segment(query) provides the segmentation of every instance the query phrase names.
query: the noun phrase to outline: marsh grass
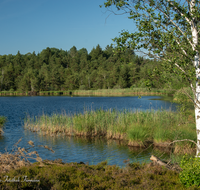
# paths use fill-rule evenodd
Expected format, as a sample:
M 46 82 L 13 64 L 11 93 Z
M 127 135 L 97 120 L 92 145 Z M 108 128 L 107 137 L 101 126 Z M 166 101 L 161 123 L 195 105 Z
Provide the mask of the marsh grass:
M 125 95 L 162 95 L 160 94 L 165 95 L 173 94 L 176 90 L 157 89 L 152 89 L 150 90 L 147 88 L 127 88 L 123 89 L 107 89 L 89 90 L 74 90 L 73 89 L 72 94 L 77 95 L 108 95 L 120 95 L 118 96 Z
M 95 137 L 104 137 L 108 139 L 116 139 L 123 140 L 130 146 L 141 146 L 145 147 L 147 143 L 154 143 L 155 146 L 167 146 L 170 144 L 166 144 L 175 140 L 188 139 L 194 140 L 196 143 L 196 132 L 194 120 L 194 116 L 190 115 L 188 118 L 177 112 L 162 110 L 154 111 L 156 110 L 146 111 L 138 111 L 134 112 L 130 110 L 116 111 L 118 110 L 104 110 L 100 109 L 95 111 L 93 110 L 91 111 L 85 110 L 84 113 L 80 113 L 71 115 L 65 113 L 59 114 L 54 113 L 50 116 L 42 114 L 42 116 L 33 118 L 29 117 L 26 118 L 24 124 L 25 128 L 45 134 L 52 135 L 65 134 L 71 136 L 84 136 L 92 138 Z M 182 143 L 175 143 L 176 150 L 182 146 L 194 148 L 194 145 L 190 142 L 186 142 Z
M 0 127 L 2 127 L 6 121 L 6 117 L 4 116 L 0 116 Z
M 0 116 L 0 136 L 3 132 L 3 126 L 6 121 L 6 117 L 2 116 Z
M 127 88 L 123 89 L 106 89 L 88 90 L 76 90 L 58 91 L 39 91 L 37 95 L 45 96 L 48 95 L 56 95 L 54 96 L 63 95 L 72 95 L 70 96 L 77 95 L 83 95 L 88 96 L 86 95 L 99 96 L 121 96 L 128 95 L 126 96 L 147 95 L 170 95 L 174 94 L 176 90 L 157 89 L 153 89 L 149 90 L 148 88 Z M 26 92 L 10 90 L 11 91 L 0 91 L 0 96 L 10 96 L 8 95 L 15 96 L 26 96 L 30 95 Z

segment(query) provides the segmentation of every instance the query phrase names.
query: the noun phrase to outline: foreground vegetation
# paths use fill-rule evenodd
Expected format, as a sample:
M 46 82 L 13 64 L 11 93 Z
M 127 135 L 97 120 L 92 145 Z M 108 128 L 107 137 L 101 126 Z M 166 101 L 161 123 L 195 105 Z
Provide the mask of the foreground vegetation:
M 104 137 L 108 139 L 118 139 L 123 141 L 130 146 L 138 146 L 143 147 L 147 146 L 152 143 L 156 146 L 169 146 L 172 141 L 183 139 L 190 139 L 196 142 L 196 133 L 194 119 L 194 115 L 190 114 L 189 116 L 185 116 L 179 112 L 175 112 L 163 110 L 155 111 L 156 110 L 146 111 L 131 111 L 125 110 L 121 111 L 111 110 L 106 111 L 101 109 L 94 111 L 89 111 L 85 110 L 84 113 L 80 113 L 72 115 L 62 114 L 52 114 L 51 116 L 45 115 L 38 117 L 33 118 L 29 117 L 25 118 L 24 127 L 32 131 L 36 132 L 36 131 L 46 135 L 55 135 L 62 134 L 78 136 L 85 136 L 90 138 L 97 137 Z M 174 152 L 181 152 L 194 151 L 195 147 L 193 143 L 187 141 L 175 143 L 174 148 Z
M 167 165 L 173 167 L 162 167 L 153 162 L 149 164 L 130 163 L 126 160 L 127 166 L 122 168 L 115 165 L 112 166 L 108 165 L 106 160 L 96 165 L 89 165 L 82 162 L 78 163 L 63 163 L 61 159 L 58 159 L 53 161 L 47 160 L 43 160 L 36 151 L 31 151 L 34 149 L 35 145 L 33 141 L 29 141 L 25 148 L 17 147 L 21 140 L 20 138 L 19 140 L 13 147 L 12 151 L 4 153 L 5 154 L 0 153 L 0 189 L 52 189 L 129 189 L 184 189 L 188 189 L 185 187 L 192 187 L 189 189 L 197 189 L 200 184 L 199 174 L 198 170 L 200 166 L 198 158 L 193 159 L 187 156 L 184 157 L 181 162 L 181 169 L 175 162 L 169 163 L 173 160 L 168 161 Z M 49 147 L 45 145 L 37 145 L 38 147 L 42 147 L 49 150 L 54 153 L 54 151 Z M 32 163 L 27 159 L 30 158 L 35 160 L 38 162 Z
M 120 168 L 116 166 L 109 166 L 106 162 L 102 162 L 97 165 L 87 165 L 83 163 L 63 163 L 58 161 L 54 163 L 48 164 L 48 161 L 44 161 L 42 167 L 40 163 L 35 163 L 30 166 L 26 167 L 22 167 L 18 169 L 5 173 L 0 173 L 0 178 L 3 182 L 0 183 L 1 189 L 35 189 L 58 189 L 116 189 L 157 189 L 187 189 L 181 183 L 179 179 L 179 173 L 177 172 L 168 170 L 160 166 L 146 165 L 141 165 L 136 163 L 130 164 L 125 168 Z M 8 176 L 8 181 L 13 179 L 21 181 L 19 182 L 5 182 L 6 179 L 5 176 Z M 35 180 L 35 182 L 25 182 L 25 175 L 27 180 Z

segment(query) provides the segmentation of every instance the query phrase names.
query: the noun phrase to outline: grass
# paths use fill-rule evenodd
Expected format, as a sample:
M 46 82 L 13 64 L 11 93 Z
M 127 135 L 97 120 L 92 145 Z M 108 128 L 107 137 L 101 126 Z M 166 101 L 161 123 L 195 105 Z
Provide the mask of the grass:
M 3 129 L 2 128 L 4 124 L 6 121 L 6 117 L 2 116 L 0 116 L 0 136 L 2 132 L 3 134 Z
M 77 136 L 84 136 L 92 138 L 95 137 L 104 137 L 108 139 L 116 139 L 123 140 L 127 145 L 132 146 L 137 146 L 144 147 L 153 142 L 155 146 L 167 146 L 170 144 L 166 144 L 175 140 L 186 139 L 190 139 L 196 142 L 196 129 L 194 120 L 194 116 L 192 113 L 187 117 L 182 115 L 181 113 L 163 110 L 139 111 L 134 112 L 126 110 L 121 111 L 111 110 L 104 110 L 100 109 L 95 111 L 89 111 L 85 110 L 84 113 L 80 113 L 72 115 L 62 114 L 52 114 L 51 116 L 45 115 L 38 117 L 33 118 L 29 117 L 25 118 L 24 127 L 31 130 L 35 132 L 39 132 L 46 135 L 54 135 L 63 134 Z M 180 152 L 177 150 L 184 146 L 188 147 L 188 150 L 194 150 L 195 146 L 190 142 L 175 143 L 176 152 Z
M 6 117 L 2 116 L 0 116 L 0 127 L 4 126 L 3 125 L 6 121 Z
M 176 91 L 175 90 L 157 89 L 153 89 L 149 90 L 148 88 L 127 88 L 125 89 L 107 89 L 89 90 L 73 90 L 72 93 L 74 95 L 98 95 L 102 96 L 106 95 L 107 96 L 112 95 L 110 96 L 115 95 L 115 96 L 117 95 L 121 96 L 122 95 L 167 95 L 172 94 Z

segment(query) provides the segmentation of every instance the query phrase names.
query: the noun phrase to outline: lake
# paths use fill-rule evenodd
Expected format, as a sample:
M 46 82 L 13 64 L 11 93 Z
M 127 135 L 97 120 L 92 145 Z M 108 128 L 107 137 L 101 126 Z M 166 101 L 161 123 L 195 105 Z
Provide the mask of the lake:
M 105 109 L 103 110 L 111 109 L 124 110 L 122 109 L 133 110 L 147 110 L 152 109 L 156 110 L 161 109 L 169 109 L 175 111 L 177 104 L 169 102 L 170 98 L 166 99 L 159 96 L 142 96 L 140 99 L 138 96 L 118 97 L 84 97 L 76 96 L 72 97 L 68 96 L 26 96 L 22 97 L 15 96 L 11 97 L 0 97 L 0 115 L 7 116 L 7 122 L 5 125 L 3 134 L 0 138 L 0 152 L 4 153 L 6 148 L 7 151 L 12 150 L 14 144 L 22 137 L 22 140 L 19 144 L 20 147 L 29 147 L 27 143 L 31 139 L 35 145 L 47 145 L 53 149 L 56 153 L 52 153 L 45 149 L 36 147 L 35 149 L 43 159 L 47 159 L 52 160 L 60 158 L 65 162 L 82 162 L 92 164 L 96 164 L 102 161 L 107 160 L 109 164 L 113 165 L 114 164 L 121 166 L 125 166 L 124 160 L 144 162 L 148 162 L 152 150 L 142 151 L 139 149 L 135 149 L 122 145 L 119 141 L 100 139 L 94 139 L 90 140 L 83 138 L 60 136 L 53 137 L 45 136 L 24 129 L 23 126 L 24 119 L 27 114 L 31 116 L 39 116 L 43 114 L 62 113 L 72 114 L 82 112 L 87 109 L 88 110 Z

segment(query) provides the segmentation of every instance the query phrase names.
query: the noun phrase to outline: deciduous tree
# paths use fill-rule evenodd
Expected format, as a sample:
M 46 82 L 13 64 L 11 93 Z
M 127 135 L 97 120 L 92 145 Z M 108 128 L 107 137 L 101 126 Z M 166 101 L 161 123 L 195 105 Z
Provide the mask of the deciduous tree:
M 199 0 L 107 0 L 104 4 L 110 11 L 116 14 L 128 14 L 130 19 L 134 20 L 137 27 L 137 31 L 133 33 L 130 33 L 126 31 L 122 31 L 120 37 L 115 38 L 114 40 L 117 44 L 118 50 L 122 51 L 128 48 L 131 48 L 135 50 L 140 50 L 149 56 L 161 60 L 166 71 L 173 72 L 187 79 L 188 83 L 193 91 L 194 96 L 190 97 L 194 103 L 195 109 L 196 128 L 197 134 L 197 150 L 196 155 L 199 156 L 200 150 L 200 79 L 199 56 L 199 47 L 198 40 L 200 28 L 199 22 L 200 18 L 200 10 L 199 6 L 200 2 Z M 161 75 L 163 71 L 159 71 Z M 115 6 L 116 10 L 113 9 Z

